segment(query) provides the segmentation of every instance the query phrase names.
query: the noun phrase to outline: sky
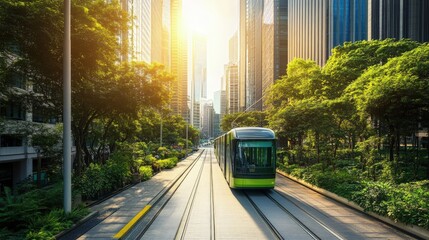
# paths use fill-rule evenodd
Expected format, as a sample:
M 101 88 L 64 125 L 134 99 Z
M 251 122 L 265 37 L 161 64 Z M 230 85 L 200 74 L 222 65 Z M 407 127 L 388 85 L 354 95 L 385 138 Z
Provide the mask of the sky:
M 207 36 L 207 87 L 208 91 L 207 96 L 209 99 L 213 99 L 213 92 L 220 90 L 221 84 L 221 79 L 224 73 L 224 65 L 228 63 L 229 59 L 229 40 L 238 29 L 239 11 L 239 0 L 183 0 L 183 13 L 189 29 L 205 35 Z

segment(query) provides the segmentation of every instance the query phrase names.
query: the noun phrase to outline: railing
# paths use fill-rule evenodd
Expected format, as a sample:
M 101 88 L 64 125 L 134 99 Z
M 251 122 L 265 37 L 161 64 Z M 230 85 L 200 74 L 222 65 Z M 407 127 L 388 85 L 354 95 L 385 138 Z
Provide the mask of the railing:
M 14 160 L 26 158 L 31 157 L 29 158 L 34 158 L 38 155 L 33 147 L 17 146 L 19 147 L 0 147 L 0 161 Z

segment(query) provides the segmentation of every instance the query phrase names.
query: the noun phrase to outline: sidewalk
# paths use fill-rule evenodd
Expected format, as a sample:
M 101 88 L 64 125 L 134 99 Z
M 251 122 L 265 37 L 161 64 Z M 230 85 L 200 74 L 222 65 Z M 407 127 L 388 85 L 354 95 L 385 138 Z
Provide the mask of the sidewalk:
M 69 239 L 114 239 L 114 236 L 135 216 L 164 188 L 177 177 L 186 170 L 187 167 L 195 160 L 202 150 L 199 150 L 178 163 L 176 168 L 164 170 L 157 174 L 147 181 L 139 183 L 125 190 L 98 204 L 91 207 L 90 210 L 94 213 L 95 217 L 92 218 L 58 239 L 62 240 Z

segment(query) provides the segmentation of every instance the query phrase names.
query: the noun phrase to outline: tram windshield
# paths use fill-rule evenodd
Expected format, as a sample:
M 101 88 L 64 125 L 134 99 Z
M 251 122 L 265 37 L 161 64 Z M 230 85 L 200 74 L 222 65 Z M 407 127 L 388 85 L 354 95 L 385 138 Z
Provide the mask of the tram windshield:
M 237 146 L 235 160 L 235 167 L 236 173 L 273 173 L 275 165 L 275 152 L 274 141 L 238 141 Z

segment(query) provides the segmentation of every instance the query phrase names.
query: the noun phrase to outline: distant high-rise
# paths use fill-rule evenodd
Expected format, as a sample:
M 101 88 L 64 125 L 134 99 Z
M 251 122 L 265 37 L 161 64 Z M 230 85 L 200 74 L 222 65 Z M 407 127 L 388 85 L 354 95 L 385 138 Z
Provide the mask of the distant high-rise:
M 168 70 L 170 63 L 170 54 L 166 53 L 170 51 L 170 27 L 171 23 L 169 22 L 170 18 L 170 0 L 159 1 L 157 0 L 121 0 L 121 5 L 123 9 L 127 11 L 132 18 L 129 30 L 126 32 L 121 34 L 121 41 L 124 45 L 125 40 L 128 48 L 127 54 L 120 59 L 123 61 L 143 61 L 147 63 L 156 62 L 160 63 L 166 66 Z
M 182 0 L 171 0 L 170 5 L 171 29 L 171 66 L 170 64 L 171 73 L 176 77 L 176 81 L 170 86 L 172 93 L 172 97 L 170 106 L 174 114 L 180 115 L 189 122 L 188 94 L 187 83 L 188 74 L 187 73 L 187 46 L 186 35 L 183 30 L 182 5 Z
M 226 109 L 228 114 L 235 113 L 239 112 L 239 84 L 238 69 L 238 65 L 232 63 L 225 66 L 225 72 L 226 86 L 227 84 L 226 91 L 226 105 L 227 103 Z
M 240 56 L 239 60 L 240 94 L 240 107 L 243 110 L 247 109 L 256 110 L 262 110 L 261 97 L 262 99 L 262 28 L 263 10 L 264 0 L 240 0 L 240 11 L 239 48 Z
M 162 3 L 162 54 L 162 58 L 161 63 L 165 65 L 166 69 L 170 70 L 171 68 L 171 12 L 170 8 L 171 4 L 171 0 L 163 0 Z M 152 1 L 156 1 L 158 0 L 154 0 Z
M 287 62 L 287 0 L 265 0 L 263 8 L 262 31 L 262 85 L 261 83 L 262 91 L 262 98 L 260 101 L 262 102 L 263 110 L 265 107 L 265 97 L 270 87 L 280 76 L 285 74 Z
M 238 62 L 238 58 L 239 54 L 238 53 L 238 32 L 235 32 L 233 36 L 230 38 L 229 43 L 229 63 L 233 63 L 237 64 Z
M 166 66 L 166 67 L 176 79 L 170 86 L 172 93 L 172 97 L 170 107 L 173 113 L 180 115 L 189 122 L 189 116 L 187 80 L 187 42 L 186 35 L 183 30 L 182 9 L 182 0 L 121 0 L 121 5 L 123 9 L 127 11 L 132 18 L 131 25 L 129 31 L 122 33 L 120 39 L 123 45 L 127 46 L 128 51 L 126 56 L 121 56 L 121 61 L 143 61 L 148 63 L 157 62 Z
M 269 87 L 285 72 L 287 61 L 287 6 L 288 0 L 241 0 L 240 5 L 239 54 L 239 62 L 238 66 L 239 74 L 239 82 L 238 86 L 239 98 L 239 111 L 250 110 L 263 110 L 264 98 Z
M 191 54 L 192 58 L 192 63 L 191 94 L 191 101 L 193 106 L 194 106 L 191 110 L 191 124 L 198 129 L 202 128 L 201 127 L 200 120 L 200 108 L 201 98 L 207 98 L 207 42 L 205 37 L 201 35 L 194 34 L 192 44 Z
M 151 62 L 155 62 L 162 63 L 166 65 L 163 61 L 163 7 L 163 3 L 168 1 L 151 0 L 151 24 Z
M 124 37 L 128 40 L 128 49 L 127 56 L 122 60 L 127 61 L 143 61 L 149 63 L 151 62 L 151 22 L 151 0 L 133 1 L 135 0 L 122 0 L 121 3 L 122 8 L 128 12 L 131 17 L 131 21 L 129 30 Z
M 209 102 L 203 104 L 202 124 L 201 138 L 204 139 L 209 139 L 214 137 L 214 127 L 213 123 L 214 119 L 214 111 L 213 104 Z
M 215 137 L 219 135 L 220 133 L 220 128 L 221 120 L 226 113 L 226 91 L 224 90 L 221 90 L 214 92 L 213 106 L 214 110 L 214 124 L 213 122 L 214 128 L 214 133 Z

